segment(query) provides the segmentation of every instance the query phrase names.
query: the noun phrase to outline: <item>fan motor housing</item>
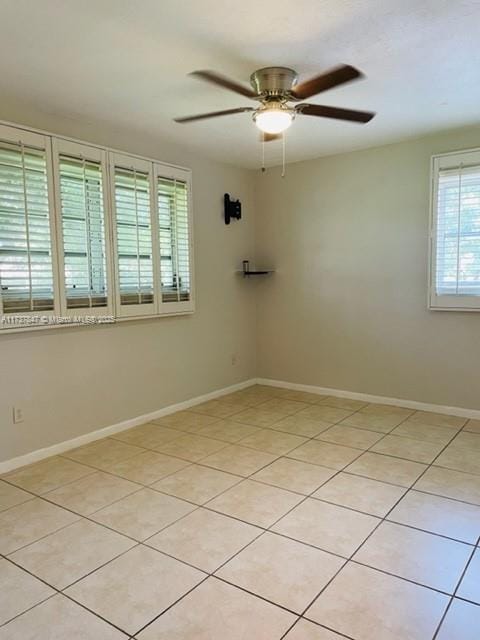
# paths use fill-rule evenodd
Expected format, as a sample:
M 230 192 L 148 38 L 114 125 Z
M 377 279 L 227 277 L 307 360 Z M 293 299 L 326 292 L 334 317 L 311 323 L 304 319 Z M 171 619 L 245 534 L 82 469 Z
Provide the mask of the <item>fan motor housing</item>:
M 251 85 L 256 92 L 261 95 L 273 95 L 271 96 L 281 95 L 290 92 L 294 87 L 297 82 L 298 76 L 294 70 L 283 67 L 267 67 L 258 70 L 253 73 L 250 78 Z

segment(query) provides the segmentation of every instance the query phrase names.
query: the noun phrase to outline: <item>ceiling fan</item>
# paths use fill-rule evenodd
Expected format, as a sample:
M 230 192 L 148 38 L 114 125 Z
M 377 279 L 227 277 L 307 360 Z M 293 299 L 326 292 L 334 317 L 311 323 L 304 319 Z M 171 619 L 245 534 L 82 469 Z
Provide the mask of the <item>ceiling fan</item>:
M 322 117 L 352 122 L 367 123 L 374 117 L 375 113 L 306 103 L 301 101 L 330 89 L 362 77 L 362 73 L 350 65 L 342 65 L 298 84 L 298 75 L 294 70 L 283 67 L 268 67 L 257 70 L 250 77 L 251 89 L 216 72 L 207 70 L 194 71 L 190 75 L 232 91 L 261 103 L 257 108 L 247 106 L 183 117 L 175 118 L 175 122 L 186 123 L 216 117 L 245 112 L 253 112 L 252 116 L 255 123 L 262 133 L 264 141 L 276 139 L 291 125 L 296 115 L 304 115 Z M 289 102 L 300 102 L 290 106 Z

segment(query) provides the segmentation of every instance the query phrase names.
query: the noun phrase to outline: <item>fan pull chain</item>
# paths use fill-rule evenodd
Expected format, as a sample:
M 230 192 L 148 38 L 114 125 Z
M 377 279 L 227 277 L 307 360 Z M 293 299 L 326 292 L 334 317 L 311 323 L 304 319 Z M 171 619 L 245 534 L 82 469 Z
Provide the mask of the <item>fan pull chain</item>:
M 265 136 L 263 133 L 262 138 L 262 169 L 261 169 L 263 173 L 266 171 L 265 164 Z
M 281 178 L 285 177 L 285 169 L 286 149 L 286 137 L 285 130 L 282 134 L 282 169 Z

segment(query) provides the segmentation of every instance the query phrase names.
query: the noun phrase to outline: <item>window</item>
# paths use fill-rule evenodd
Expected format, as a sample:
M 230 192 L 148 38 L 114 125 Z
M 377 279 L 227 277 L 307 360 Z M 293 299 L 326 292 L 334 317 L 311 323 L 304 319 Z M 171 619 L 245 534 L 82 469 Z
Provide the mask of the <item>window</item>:
M 53 312 L 55 305 L 55 288 L 52 249 L 52 218 L 49 193 L 49 157 L 45 137 L 0 126 L 0 310 L 4 314 L 27 314 L 35 312 L 45 315 Z
M 107 237 L 105 189 L 106 175 L 105 151 L 66 141 L 54 140 L 55 161 L 55 173 L 57 188 L 57 209 L 59 217 L 58 225 L 61 231 L 59 263 L 63 282 L 62 313 L 68 314 L 102 314 L 111 313 L 111 291 Z
M 0 329 L 25 328 L 39 323 L 15 324 L 22 316 L 50 317 L 49 324 L 64 323 L 62 317 L 111 316 L 122 318 L 193 312 L 191 183 L 189 171 L 98 147 L 0 124 Z
M 117 277 L 117 302 L 121 315 L 142 315 L 156 313 L 157 299 L 154 283 L 154 263 L 151 196 L 151 163 L 112 153 L 111 162 L 113 181 L 113 193 L 115 216 L 115 230 Z
M 432 309 L 480 310 L 480 151 L 468 151 L 433 157 L 433 198 L 430 303 Z
M 180 309 L 185 305 L 187 309 L 192 296 L 191 287 L 191 246 L 190 229 L 191 229 L 189 200 L 190 196 L 190 185 L 188 173 L 177 170 L 174 175 L 166 176 L 161 174 L 161 167 L 156 167 L 157 194 L 158 204 L 158 226 L 160 249 L 160 263 L 162 304 Z
M 173 313 L 193 310 L 191 284 L 191 238 L 190 175 L 188 171 L 117 154 L 111 154 L 110 160 L 113 179 L 114 225 L 117 272 L 117 308 L 122 316 L 142 315 L 156 313 Z

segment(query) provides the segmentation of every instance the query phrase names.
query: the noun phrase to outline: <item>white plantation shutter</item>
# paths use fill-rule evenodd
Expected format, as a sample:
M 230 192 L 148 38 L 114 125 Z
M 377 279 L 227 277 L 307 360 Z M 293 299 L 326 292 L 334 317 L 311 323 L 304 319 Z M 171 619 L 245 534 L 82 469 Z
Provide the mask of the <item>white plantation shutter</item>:
M 473 295 L 480 296 L 480 165 L 473 167 L 461 167 L 439 172 L 438 188 L 437 225 L 437 268 L 436 289 L 438 295 Z
M 74 143 L 63 141 L 55 141 L 56 161 L 57 205 L 60 215 L 59 224 L 63 249 L 60 262 L 64 281 L 64 311 L 77 315 L 82 312 L 90 314 L 107 314 L 110 308 L 111 301 L 107 223 L 105 191 L 105 151 Z
M 4 314 L 22 314 L 36 312 L 42 315 L 50 315 L 55 307 L 55 287 L 52 244 L 52 218 L 49 195 L 49 157 L 45 137 L 1 126 L 0 131 L 0 283 L 1 305 Z
M 153 242 L 154 236 L 152 221 L 152 206 L 151 163 L 134 158 L 123 158 L 113 153 L 112 173 L 115 222 L 117 295 L 117 303 L 122 315 L 142 315 L 156 313 L 157 301 L 154 273 L 155 263 Z
M 190 183 L 189 172 L 177 170 L 173 177 L 165 177 L 159 172 L 163 169 L 157 166 L 158 232 L 159 230 L 161 283 L 162 303 L 167 305 L 164 309 L 175 309 L 191 308 L 192 297 L 191 258 Z
M 432 275 L 431 303 L 433 308 L 480 309 L 480 152 L 464 152 L 437 157 L 434 161 L 434 185 Z
M 101 316 L 128 318 L 189 313 L 194 310 L 191 174 L 189 170 L 87 144 L 0 123 L 0 330 L 92 322 L 90 316 L 101 322 Z

